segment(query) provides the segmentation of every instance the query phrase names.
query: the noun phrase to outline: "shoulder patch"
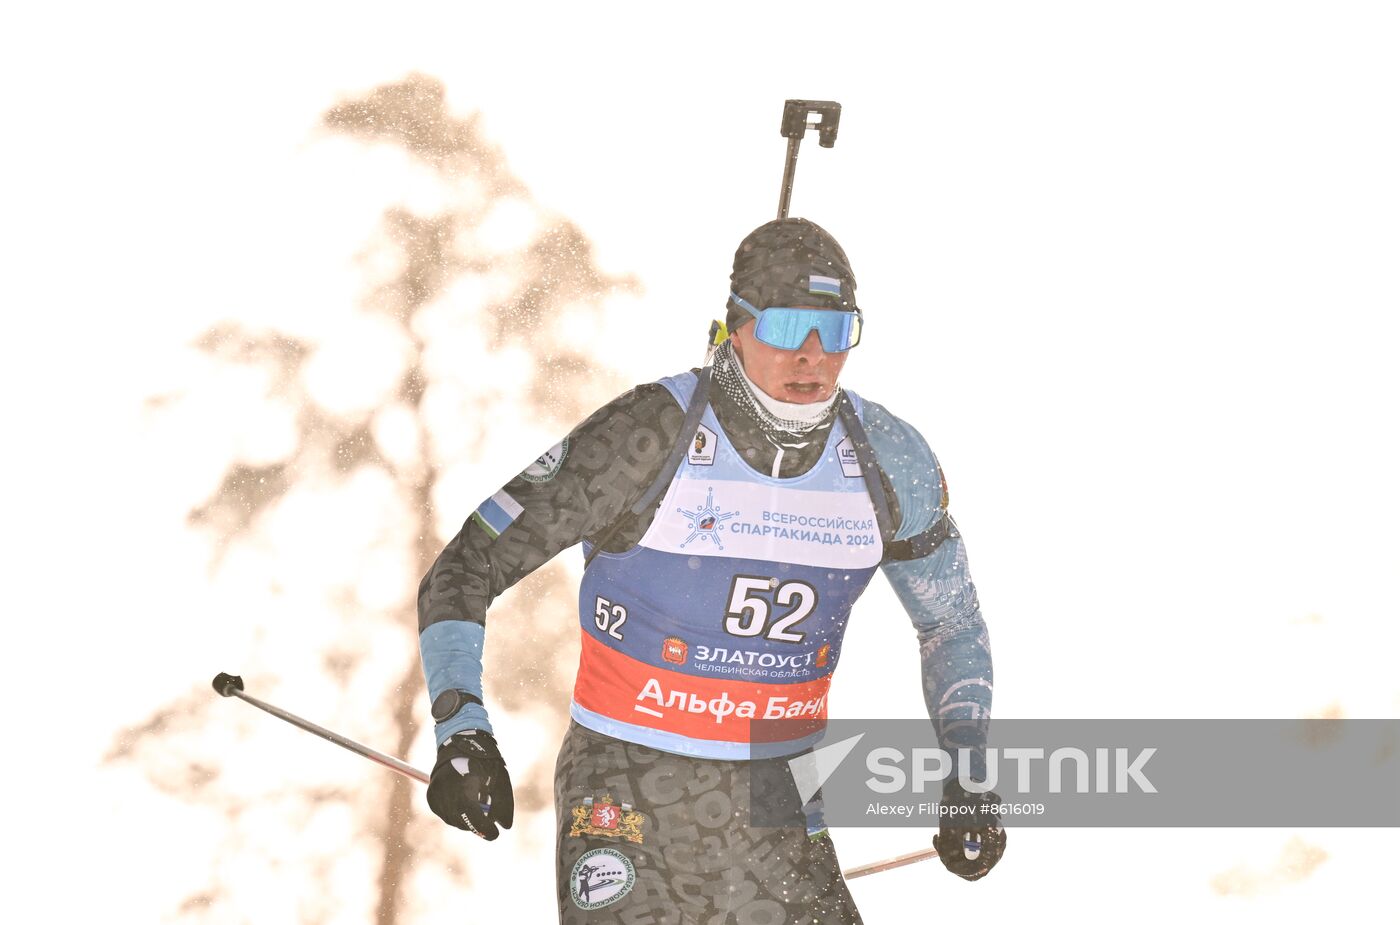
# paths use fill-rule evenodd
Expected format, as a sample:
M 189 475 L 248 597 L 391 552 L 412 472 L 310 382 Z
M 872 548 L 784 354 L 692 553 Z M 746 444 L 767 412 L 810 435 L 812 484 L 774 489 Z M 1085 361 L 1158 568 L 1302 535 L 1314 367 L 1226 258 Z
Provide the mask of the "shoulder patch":
M 569 445 L 567 436 L 559 443 L 542 454 L 530 465 L 520 473 L 520 478 L 533 483 L 544 483 L 553 479 L 559 471 L 567 455 Z

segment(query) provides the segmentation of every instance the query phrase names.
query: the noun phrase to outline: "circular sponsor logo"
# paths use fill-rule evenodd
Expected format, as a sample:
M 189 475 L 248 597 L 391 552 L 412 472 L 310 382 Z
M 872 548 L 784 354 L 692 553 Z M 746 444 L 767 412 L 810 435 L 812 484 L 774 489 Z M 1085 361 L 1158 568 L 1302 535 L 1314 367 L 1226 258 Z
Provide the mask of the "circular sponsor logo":
M 571 873 L 570 888 L 572 901 L 579 909 L 590 910 L 606 907 L 622 899 L 634 887 L 636 876 L 632 862 L 618 850 L 611 848 L 600 848 L 586 851 L 574 865 Z
M 521 473 L 521 477 L 527 481 L 537 483 L 547 482 L 554 478 L 562 465 L 568 451 L 568 442 L 566 438 L 540 456 Z

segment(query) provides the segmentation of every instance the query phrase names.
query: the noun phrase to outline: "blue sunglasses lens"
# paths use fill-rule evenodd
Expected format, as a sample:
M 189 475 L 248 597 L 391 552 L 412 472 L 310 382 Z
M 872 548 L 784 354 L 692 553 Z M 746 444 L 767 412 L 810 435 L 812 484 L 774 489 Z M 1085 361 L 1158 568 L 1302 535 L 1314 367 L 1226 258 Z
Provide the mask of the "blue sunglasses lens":
M 799 350 L 812 329 L 816 329 L 824 351 L 829 353 L 844 352 L 859 343 L 861 330 L 861 316 L 855 312 L 804 308 L 768 307 L 758 315 L 754 334 L 759 341 L 774 347 L 787 350 Z

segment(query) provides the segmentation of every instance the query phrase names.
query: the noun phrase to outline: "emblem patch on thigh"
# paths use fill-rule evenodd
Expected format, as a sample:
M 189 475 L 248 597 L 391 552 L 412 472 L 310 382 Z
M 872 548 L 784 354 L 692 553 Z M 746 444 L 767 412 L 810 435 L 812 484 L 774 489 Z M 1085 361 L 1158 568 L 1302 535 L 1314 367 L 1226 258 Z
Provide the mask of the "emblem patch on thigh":
M 636 881 L 635 869 L 632 863 L 625 855 L 613 848 L 599 848 L 585 852 L 573 866 L 570 881 L 570 892 L 573 903 L 580 909 L 591 910 L 606 907 L 620 900 L 630 892 Z
M 572 821 L 569 836 L 576 837 L 587 835 L 620 837 L 638 844 L 642 844 L 644 838 L 641 827 L 646 817 L 627 803 L 615 804 L 610 795 L 605 795 L 596 801 L 590 797 L 585 799 L 582 804 L 573 807 L 571 811 Z

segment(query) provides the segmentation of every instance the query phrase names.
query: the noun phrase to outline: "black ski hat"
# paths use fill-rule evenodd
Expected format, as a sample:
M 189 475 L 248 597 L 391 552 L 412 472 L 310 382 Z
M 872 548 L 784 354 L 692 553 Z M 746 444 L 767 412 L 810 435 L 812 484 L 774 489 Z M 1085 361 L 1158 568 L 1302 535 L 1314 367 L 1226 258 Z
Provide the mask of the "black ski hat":
M 730 282 L 731 290 L 759 309 L 775 306 L 813 305 L 850 310 L 856 308 L 855 293 L 856 281 L 844 251 L 831 234 L 813 222 L 802 218 L 785 218 L 768 222 L 751 232 L 741 243 L 735 254 Z M 729 299 L 725 324 L 731 332 L 754 317 Z

